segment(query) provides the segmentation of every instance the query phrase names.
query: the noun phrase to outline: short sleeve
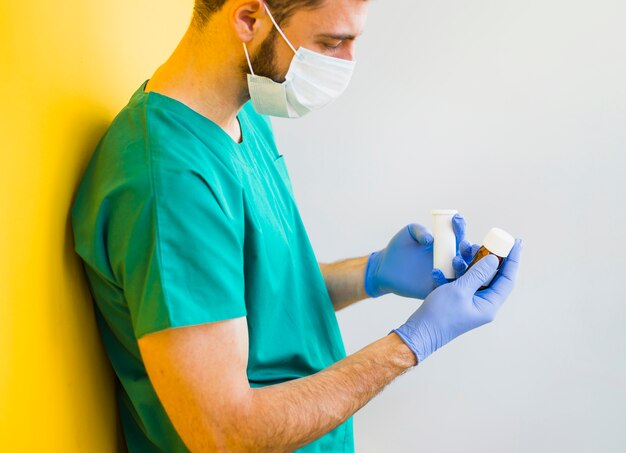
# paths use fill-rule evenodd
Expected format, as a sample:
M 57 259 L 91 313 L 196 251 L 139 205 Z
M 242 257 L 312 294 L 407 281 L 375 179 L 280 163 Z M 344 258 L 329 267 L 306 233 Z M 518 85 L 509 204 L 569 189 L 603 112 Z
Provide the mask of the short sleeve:
M 111 226 L 112 233 L 109 237 L 111 256 L 115 257 L 114 267 L 122 286 L 137 340 L 145 334 L 168 328 L 194 325 L 245 316 L 243 241 L 243 232 L 237 211 L 236 188 L 229 191 L 216 182 L 211 185 L 197 172 L 183 169 L 168 169 L 155 175 L 153 170 L 145 182 L 128 187 L 117 201 L 115 219 Z

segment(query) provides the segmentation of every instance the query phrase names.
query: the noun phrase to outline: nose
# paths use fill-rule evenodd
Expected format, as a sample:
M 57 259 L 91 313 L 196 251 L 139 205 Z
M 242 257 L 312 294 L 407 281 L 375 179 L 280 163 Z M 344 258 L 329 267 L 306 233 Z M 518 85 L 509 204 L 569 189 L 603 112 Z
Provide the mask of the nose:
M 346 60 L 353 61 L 355 58 L 355 45 L 354 41 L 349 41 L 342 47 L 344 48 L 340 55 L 338 55 L 338 57 Z

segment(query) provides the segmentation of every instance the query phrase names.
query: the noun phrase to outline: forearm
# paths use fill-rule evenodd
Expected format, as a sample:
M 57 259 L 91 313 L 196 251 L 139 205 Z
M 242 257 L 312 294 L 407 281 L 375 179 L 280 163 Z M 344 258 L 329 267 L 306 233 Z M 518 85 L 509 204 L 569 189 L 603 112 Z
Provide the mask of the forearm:
M 364 283 L 365 271 L 369 256 L 347 259 L 327 264 L 323 263 L 319 263 L 320 268 L 324 277 L 327 289 L 336 311 L 348 306 L 355 302 L 369 297 L 364 289 Z
M 237 445 L 233 445 L 235 451 L 275 452 L 280 451 L 291 451 L 313 441 L 341 424 L 369 401 L 394 379 L 416 364 L 416 357 L 396 334 L 392 333 L 325 369 L 313 375 L 279 384 L 251 390 L 251 396 L 245 415 L 238 423 Z

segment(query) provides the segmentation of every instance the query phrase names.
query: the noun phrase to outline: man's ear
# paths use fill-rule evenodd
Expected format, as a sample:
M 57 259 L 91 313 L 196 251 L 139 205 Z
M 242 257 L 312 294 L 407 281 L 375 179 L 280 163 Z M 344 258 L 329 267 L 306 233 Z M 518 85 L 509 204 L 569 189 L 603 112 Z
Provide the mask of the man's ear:
M 230 20 L 237 36 L 243 42 L 249 42 L 261 34 L 267 14 L 263 6 L 263 0 L 241 0 L 235 2 L 230 13 Z

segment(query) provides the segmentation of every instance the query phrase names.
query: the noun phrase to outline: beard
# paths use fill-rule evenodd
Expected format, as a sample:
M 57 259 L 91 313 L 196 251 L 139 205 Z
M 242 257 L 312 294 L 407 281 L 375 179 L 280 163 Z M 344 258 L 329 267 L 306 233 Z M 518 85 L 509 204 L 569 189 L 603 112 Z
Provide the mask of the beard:
M 280 73 L 276 67 L 276 58 L 275 47 L 278 34 L 274 27 L 267 37 L 261 44 L 256 54 L 250 56 L 251 65 L 255 75 L 267 77 L 278 83 L 282 83 L 285 79 L 285 74 Z M 250 72 L 245 55 L 241 67 L 241 72 L 245 82 L 244 89 L 247 99 L 249 99 L 249 94 L 247 86 L 247 74 Z

